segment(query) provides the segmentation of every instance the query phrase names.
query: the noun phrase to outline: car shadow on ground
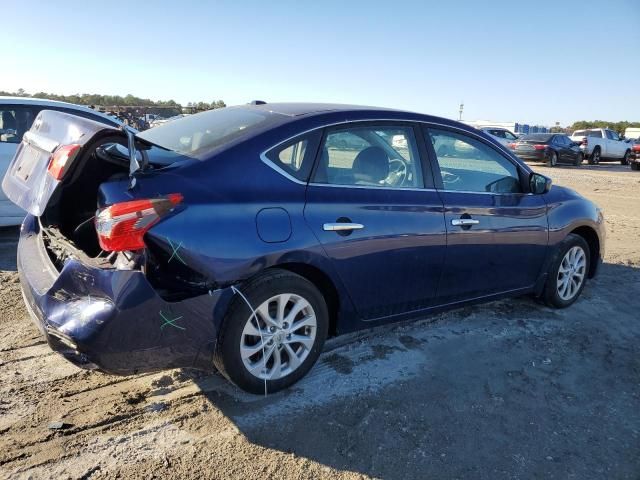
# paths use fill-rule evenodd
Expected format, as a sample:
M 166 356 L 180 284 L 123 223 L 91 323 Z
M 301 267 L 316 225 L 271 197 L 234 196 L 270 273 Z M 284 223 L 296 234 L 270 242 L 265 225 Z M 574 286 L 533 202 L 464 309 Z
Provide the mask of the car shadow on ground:
M 522 477 L 631 478 L 640 470 L 640 411 L 637 407 L 640 397 L 638 346 L 640 331 L 637 313 L 640 309 L 640 268 L 605 263 L 597 279 L 589 283 L 578 303 L 565 310 L 552 310 L 529 298 L 506 300 L 456 310 L 413 323 L 377 328 L 350 342 L 330 344 L 308 376 L 289 390 L 265 397 L 243 393 L 215 374 L 194 379 L 211 405 L 223 412 L 252 443 L 315 461 L 332 468 L 384 478 L 433 478 L 437 477 L 506 478 Z
M 628 165 L 622 165 L 618 162 L 603 162 L 596 165 L 592 165 L 585 162 L 579 166 L 566 163 L 558 163 L 555 167 L 551 167 L 545 162 L 525 162 L 533 169 L 540 167 L 544 167 L 556 169 L 564 169 L 581 170 L 596 171 L 601 172 L 603 171 L 620 172 L 632 171 Z

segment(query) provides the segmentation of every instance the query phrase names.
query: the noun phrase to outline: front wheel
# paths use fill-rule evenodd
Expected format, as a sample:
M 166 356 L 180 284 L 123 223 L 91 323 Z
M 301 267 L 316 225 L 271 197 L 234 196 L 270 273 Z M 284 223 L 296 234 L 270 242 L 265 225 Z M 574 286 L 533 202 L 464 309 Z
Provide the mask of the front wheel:
M 574 165 L 577 166 L 581 166 L 583 162 L 583 155 L 580 151 L 576 156 L 575 162 Z
M 214 362 L 219 371 L 229 380 L 244 390 L 254 394 L 273 393 L 288 387 L 303 377 L 311 368 L 320 354 L 328 332 L 328 311 L 323 296 L 313 284 L 299 275 L 283 270 L 274 269 L 266 272 L 238 289 L 220 330 Z
M 620 162 L 621 162 L 622 165 L 628 165 L 629 163 L 629 159 L 631 154 L 630 150 L 627 150 L 624 155 Z
M 585 240 L 579 235 L 569 234 L 559 245 L 549 268 L 545 288 L 543 294 L 543 299 L 547 305 L 557 308 L 566 308 L 577 300 L 584 287 L 589 269 L 589 247 Z
M 600 149 L 596 147 L 589 158 L 589 162 L 588 163 L 592 165 L 596 165 L 600 163 Z

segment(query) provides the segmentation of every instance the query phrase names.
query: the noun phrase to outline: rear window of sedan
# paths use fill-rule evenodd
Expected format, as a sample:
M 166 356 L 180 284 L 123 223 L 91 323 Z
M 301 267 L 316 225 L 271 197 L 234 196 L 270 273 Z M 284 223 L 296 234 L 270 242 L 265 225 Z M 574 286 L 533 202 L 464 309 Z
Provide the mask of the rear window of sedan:
M 264 113 L 240 107 L 227 107 L 190 115 L 150 129 L 138 134 L 137 137 L 166 149 L 188 156 L 201 159 L 205 157 L 211 150 L 244 136 L 248 136 L 254 131 L 264 126 L 271 116 L 269 113 Z
M 522 141 L 540 141 L 544 142 L 549 141 L 553 134 L 528 134 L 522 136 L 517 140 Z

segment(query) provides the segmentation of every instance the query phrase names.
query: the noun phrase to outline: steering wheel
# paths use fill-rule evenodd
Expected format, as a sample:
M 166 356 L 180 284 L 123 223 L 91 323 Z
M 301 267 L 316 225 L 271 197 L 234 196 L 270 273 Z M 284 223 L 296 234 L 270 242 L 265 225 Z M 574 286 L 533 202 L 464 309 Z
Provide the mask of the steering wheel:
M 390 160 L 389 165 L 389 173 L 386 179 L 385 178 L 385 183 L 392 186 L 402 186 L 407 178 L 408 173 L 408 169 L 407 165 L 403 160 L 396 158 Z
M 442 180 L 445 185 L 455 184 L 461 180 L 461 177 L 456 174 L 449 172 L 445 170 L 441 170 L 441 174 Z

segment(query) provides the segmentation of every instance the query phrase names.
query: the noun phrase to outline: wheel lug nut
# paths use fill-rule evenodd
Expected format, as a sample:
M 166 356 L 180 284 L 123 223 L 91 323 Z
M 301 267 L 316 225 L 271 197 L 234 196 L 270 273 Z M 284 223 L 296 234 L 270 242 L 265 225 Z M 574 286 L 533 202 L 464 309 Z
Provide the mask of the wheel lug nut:
M 273 344 L 273 340 L 269 340 L 267 343 L 267 345 L 272 345 Z
M 276 331 L 276 327 L 275 326 L 271 326 L 270 328 L 270 332 L 273 333 Z
M 287 322 L 284 322 L 282 326 L 282 328 L 286 329 L 289 326 Z
M 291 338 L 291 334 L 287 334 L 286 337 L 287 340 L 290 340 Z

